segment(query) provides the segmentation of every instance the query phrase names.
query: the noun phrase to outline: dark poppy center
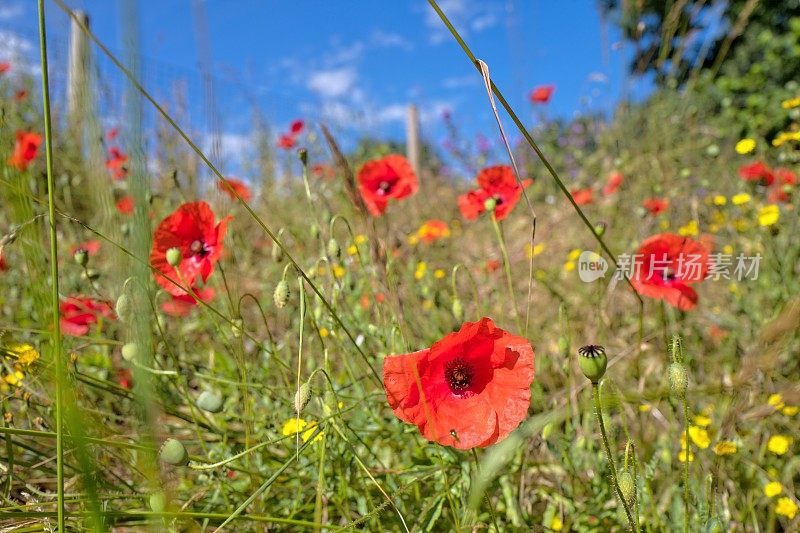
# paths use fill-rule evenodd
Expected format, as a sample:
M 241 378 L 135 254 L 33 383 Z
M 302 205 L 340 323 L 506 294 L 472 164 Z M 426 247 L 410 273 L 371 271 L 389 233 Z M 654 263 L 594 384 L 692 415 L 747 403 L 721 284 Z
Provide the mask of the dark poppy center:
M 454 393 L 459 394 L 464 392 L 469 389 L 473 382 L 475 375 L 475 370 L 468 362 L 461 358 L 456 358 L 445 364 L 445 378 L 449 386 Z
M 493 199 L 495 200 L 496 204 L 496 206 L 502 205 L 503 203 L 503 198 L 501 194 L 499 193 L 497 193 L 493 195 Z
M 200 240 L 196 240 L 191 243 L 190 248 L 191 252 L 195 255 L 199 255 L 202 258 L 209 254 L 210 252 L 204 242 Z
M 671 269 L 671 268 L 668 267 L 663 270 L 662 274 L 662 278 L 664 281 L 669 282 L 674 281 L 677 277 L 676 272 Z
M 390 193 L 393 186 L 393 184 L 389 182 L 384 180 L 379 183 L 377 193 L 380 195 L 386 195 Z

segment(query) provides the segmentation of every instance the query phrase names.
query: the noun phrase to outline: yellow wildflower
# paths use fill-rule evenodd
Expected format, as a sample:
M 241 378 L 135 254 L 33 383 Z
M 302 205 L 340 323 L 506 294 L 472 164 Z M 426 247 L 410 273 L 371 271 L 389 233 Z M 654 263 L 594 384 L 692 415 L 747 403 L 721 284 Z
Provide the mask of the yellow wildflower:
M 354 241 L 356 245 L 360 245 L 365 243 L 367 242 L 367 238 L 364 234 L 360 234 L 355 236 Z
M 27 366 L 39 359 L 40 355 L 38 351 L 31 345 L 26 343 L 16 343 L 9 346 L 8 349 L 9 354 L 17 359 L 17 363 L 24 366 Z
M 574 271 L 576 266 L 574 261 L 568 261 L 564 263 L 563 267 L 566 272 L 569 272 Z
M 301 418 L 292 418 L 285 422 L 282 428 L 282 436 L 290 436 L 302 432 L 301 439 L 306 442 L 310 439 L 317 427 L 317 423 L 313 421 L 307 422 Z M 322 431 L 314 439 L 313 443 L 322 440 Z
M 693 421 L 696 426 L 703 427 L 707 427 L 711 424 L 711 419 L 708 417 L 704 415 L 696 415 L 693 419 Z
M 358 252 L 358 247 L 355 245 L 350 245 L 347 249 L 347 253 L 350 255 L 356 255 Z
M 427 264 L 424 262 L 418 262 L 414 275 L 415 279 L 417 280 L 421 280 L 424 276 L 426 272 L 427 268 Z
M 706 430 L 696 426 L 690 426 L 688 430 L 690 438 L 695 445 L 702 449 L 706 449 L 710 444 L 710 438 L 708 433 Z
M 727 199 L 725 196 L 721 195 L 715 195 L 713 199 L 714 204 L 718 206 L 723 206 L 727 204 Z
M 660 228 L 663 230 L 665 230 L 669 228 L 669 221 L 665 219 L 662 219 L 659 224 Z
M 765 495 L 770 498 L 778 495 L 782 493 L 782 487 L 780 483 L 776 481 L 773 481 L 768 483 L 764 486 L 763 491 Z
M 687 460 L 687 451 L 684 449 L 679 452 L 678 457 L 679 461 L 682 462 L 686 462 Z M 688 452 L 688 462 L 692 462 L 695 460 L 695 456 L 692 452 Z
M 576 249 L 571 250 L 568 255 L 568 260 L 570 261 L 574 261 L 578 259 L 582 251 L 581 250 L 576 248 Z
M 324 327 L 323 327 L 319 329 L 319 331 L 320 337 L 325 338 L 329 336 L 331 334 L 330 333 L 328 329 Z
M 731 198 L 732 203 L 735 205 L 742 205 L 747 203 L 751 201 L 751 196 L 746 193 L 738 193 Z
M 737 231 L 742 232 L 746 232 L 750 227 L 750 225 L 748 221 L 744 219 L 739 218 L 734 221 L 734 226 Z
M 344 277 L 346 271 L 343 267 L 339 265 L 335 265 L 333 268 L 333 273 L 336 278 L 340 278 Z
M 786 416 L 793 416 L 797 414 L 800 409 L 798 406 L 786 406 L 782 409 L 782 413 Z
M 733 254 L 734 249 L 733 246 L 729 245 L 724 245 L 722 251 L 723 249 L 723 253 L 729 255 Z
M 790 132 L 787 131 L 783 132 L 779 132 L 777 136 L 772 140 L 772 145 L 775 147 L 779 147 L 785 143 L 789 141 L 800 141 L 800 131 Z
M 691 220 L 685 225 L 679 228 L 678 233 L 682 236 L 698 236 L 699 232 L 698 222 L 695 220 Z
M 646 413 L 651 411 L 652 410 L 652 406 L 649 404 L 640 404 L 638 407 L 639 411 L 643 413 Z
M 778 501 L 775 508 L 775 514 L 783 516 L 793 520 L 796 515 L 798 510 L 798 506 L 790 498 L 786 497 L 781 497 Z
M 774 435 L 769 438 L 767 445 L 768 450 L 773 453 L 777 455 L 784 455 L 789 449 L 789 447 L 792 443 L 792 438 L 784 435 Z
M 720 441 L 714 446 L 713 450 L 716 455 L 721 456 L 730 455 L 736 453 L 737 449 L 736 444 L 730 441 Z
M 407 239 L 408 244 L 412 246 L 417 245 L 419 241 L 419 237 L 416 235 L 409 235 Z
M 756 145 L 756 141 L 751 138 L 744 138 L 737 142 L 735 147 L 736 152 L 741 155 L 745 155 L 751 152 L 755 149 Z
M 791 109 L 800 106 L 800 96 L 795 97 L 787 99 L 781 102 L 781 107 L 784 109 Z
M 561 531 L 563 528 L 563 523 L 559 516 L 554 516 L 552 520 L 551 519 L 550 529 L 554 531 Z
M 778 220 L 780 216 L 780 210 L 778 206 L 774 204 L 770 204 L 763 207 L 759 212 L 758 217 L 758 221 L 759 225 L 764 226 L 769 226 L 775 224 Z
M 14 371 L 8 374 L 4 377 L 4 381 L 10 385 L 15 386 L 19 386 L 24 377 L 24 374 L 17 366 Z
M 784 403 L 781 394 L 775 393 L 769 396 L 768 400 L 768 404 L 772 406 L 777 410 L 783 408 L 785 404 Z
M 544 244 L 540 243 L 533 246 L 532 248 L 530 244 L 526 244 L 526 254 L 528 258 L 531 258 L 541 254 L 544 249 Z
M 424 310 L 429 310 L 433 308 L 433 304 L 434 304 L 433 300 L 429 299 L 425 299 L 422 303 L 422 306 Z
M 436 269 L 434 272 L 434 277 L 437 279 L 443 279 L 446 275 L 446 274 L 445 270 L 441 269 Z

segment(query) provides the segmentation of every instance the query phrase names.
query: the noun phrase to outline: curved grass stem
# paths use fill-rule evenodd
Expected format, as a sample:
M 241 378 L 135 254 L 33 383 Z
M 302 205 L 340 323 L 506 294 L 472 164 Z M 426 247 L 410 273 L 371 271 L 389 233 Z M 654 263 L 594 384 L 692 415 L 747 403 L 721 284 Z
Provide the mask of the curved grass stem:
M 509 295 L 512 303 L 514 315 L 516 321 L 517 331 L 521 332 L 523 331 L 520 316 L 514 291 L 511 270 L 507 248 L 502 230 L 493 210 L 491 214 L 492 222 L 499 245 L 501 250 Z

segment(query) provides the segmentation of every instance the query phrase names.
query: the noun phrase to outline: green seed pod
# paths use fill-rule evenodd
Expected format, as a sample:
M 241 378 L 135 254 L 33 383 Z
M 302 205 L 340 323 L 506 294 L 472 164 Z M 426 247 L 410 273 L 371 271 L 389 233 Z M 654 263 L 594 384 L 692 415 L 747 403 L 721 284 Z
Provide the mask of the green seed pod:
M 137 344 L 133 343 L 127 343 L 122 346 L 121 352 L 123 359 L 130 362 L 138 358 L 139 352 L 139 348 Z
M 277 308 L 282 308 L 285 306 L 288 301 L 290 294 L 288 282 L 285 280 L 281 280 L 277 285 L 274 291 L 273 296 L 274 302 Z
M 153 512 L 160 513 L 165 511 L 167 502 L 165 493 L 161 491 L 152 493 L 149 497 L 149 503 L 150 507 Z
M 88 264 L 89 258 L 88 251 L 82 248 L 79 248 L 74 252 L 73 257 L 76 263 L 84 268 Z
M 715 144 L 710 144 L 706 149 L 706 154 L 711 157 L 716 157 L 720 154 L 720 150 L 719 146 Z
M 621 493 L 626 503 L 630 506 L 633 504 L 636 493 L 636 488 L 634 480 L 631 474 L 627 470 L 623 470 L 618 474 L 617 479 Z
M 320 234 L 320 230 L 319 226 L 315 223 L 313 224 L 312 224 L 309 231 L 312 238 L 314 239 L 318 238 Z
M 282 249 L 274 242 L 271 250 L 271 254 L 272 260 L 278 263 L 283 262 L 284 256 Z
M 494 198 L 489 198 L 485 200 L 484 204 L 484 208 L 485 208 L 487 212 L 493 212 L 497 204 L 497 200 Z
M 170 438 L 164 442 L 159 452 L 159 456 L 160 460 L 168 464 L 176 466 L 184 466 L 188 464 L 189 458 L 188 452 L 184 446 L 178 439 Z
M 182 254 L 180 249 L 176 247 L 172 247 L 167 250 L 166 254 L 166 259 L 168 264 L 174 268 L 177 268 L 180 264 L 182 260 Z
M 310 400 L 312 391 L 310 384 L 304 381 L 296 392 L 294 398 L 294 402 L 295 412 L 299 414 L 306 407 Z
M 206 390 L 202 392 L 198 397 L 196 404 L 202 410 L 212 413 L 217 413 L 221 411 L 223 406 L 223 400 L 221 396 L 215 392 Z
M 331 238 L 328 242 L 327 247 L 327 253 L 329 257 L 338 259 L 341 255 L 341 248 L 338 242 L 335 238 Z
M 452 312 L 455 318 L 459 321 L 463 321 L 463 305 L 460 299 L 456 297 L 453 299 L 452 306 Z
M 688 386 L 688 375 L 685 367 L 682 363 L 674 362 L 669 365 L 668 372 L 668 377 L 670 389 L 671 391 L 677 398 L 682 399 L 685 397 Z
M 116 302 L 115 307 L 116 314 L 120 320 L 125 321 L 131 318 L 131 302 L 130 297 L 125 294 L 119 296 Z
M 582 372 L 591 382 L 595 384 L 599 382 L 605 374 L 607 366 L 607 358 L 604 347 L 597 345 L 587 345 L 582 347 L 578 350 L 579 356 L 579 364 Z

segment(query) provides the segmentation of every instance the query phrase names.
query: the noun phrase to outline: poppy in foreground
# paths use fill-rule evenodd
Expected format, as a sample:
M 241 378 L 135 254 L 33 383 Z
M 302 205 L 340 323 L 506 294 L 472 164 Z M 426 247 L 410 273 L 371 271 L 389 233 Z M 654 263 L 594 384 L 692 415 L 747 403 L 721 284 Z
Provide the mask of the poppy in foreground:
M 522 187 L 517 181 L 512 168 L 506 165 L 499 165 L 482 169 L 477 177 L 478 188 L 459 196 L 458 203 L 463 217 L 468 220 L 476 220 L 486 209 L 486 201 L 492 198 L 495 202 L 494 215 L 499 222 L 508 216 L 518 202 L 524 188 L 532 183 L 531 179 L 522 180 Z
M 384 386 L 389 404 L 397 417 L 406 422 L 416 425 L 425 438 L 443 445 L 464 449 L 489 446 L 503 440 L 526 417 L 530 401 L 530 386 L 534 378 L 534 350 L 526 339 L 511 334 L 495 326 L 490 318 L 482 318 L 478 322 L 464 323 L 459 331 L 449 334 L 428 348 L 413 353 L 386 357 L 383 370 Z
M 223 252 L 223 242 L 230 216 L 224 218 L 215 224 L 215 216 L 209 205 L 204 201 L 183 204 L 174 212 L 160 222 L 155 232 L 150 257 L 151 264 L 160 272 L 184 286 L 193 287 L 198 277 L 205 282 L 212 272 L 216 262 Z M 177 286 L 164 276 L 156 274 L 156 280 L 166 291 L 174 296 L 186 295 L 186 291 Z M 173 248 L 179 250 L 177 267 L 168 264 L 167 251 Z
M 555 89 L 555 85 L 542 85 L 544 86 L 539 86 L 533 89 L 530 94 L 529 98 L 533 104 L 544 104 L 548 103 Z
M 14 150 L 8 161 L 10 165 L 21 171 L 26 170 L 29 165 L 37 155 L 39 147 L 42 141 L 42 136 L 33 132 L 17 131 Z
M 638 261 L 631 277 L 632 284 L 640 294 L 648 297 L 665 300 L 672 306 L 684 311 L 692 309 L 698 301 L 698 293 L 689 285 L 701 282 L 706 276 L 709 266 L 709 249 L 699 241 L 671 233 L 664 233 L 649 237 L 642 244 L 636 256 Z
M 379 159 L 369 161 L 362 166 L 358 173 L 357 180 L 361 196 L 368 210 L 372 216 L 379 217 L 385 212 L 390 199 L 399 200 L 415 194 L 418 188 L 418 181 L 411 165 L 403 156 L 392 154 Z
M 87 297 L 69 297 L 60 303 L 60 324 L 62 333 L 67 335 L 76 336 L 82 336 L 87 334 L 90 330 L 90 326 L 98 322 L 100 318 L 116 319 L 110 303 Z
M 245 201 L 250 201 L 252 195 L 250 189 L 243 181 L 232 178 L 227 178 L 225 182 L 219 180 L 215 183 L 218 189 L 228 195 L 231 199 L 236 200 L 236 193 Z

